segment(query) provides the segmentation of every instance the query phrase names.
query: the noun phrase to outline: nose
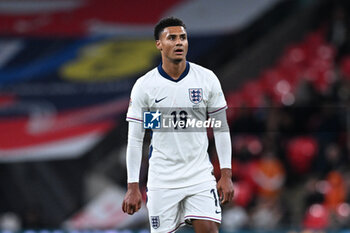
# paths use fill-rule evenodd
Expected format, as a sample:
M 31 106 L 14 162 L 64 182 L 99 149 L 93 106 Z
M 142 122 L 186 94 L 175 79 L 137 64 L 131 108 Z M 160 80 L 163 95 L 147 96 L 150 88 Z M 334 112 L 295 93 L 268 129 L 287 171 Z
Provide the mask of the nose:
M 181 38 L 177 38 L 176 42 L 176 46 L 182 46 L 182 42 Z

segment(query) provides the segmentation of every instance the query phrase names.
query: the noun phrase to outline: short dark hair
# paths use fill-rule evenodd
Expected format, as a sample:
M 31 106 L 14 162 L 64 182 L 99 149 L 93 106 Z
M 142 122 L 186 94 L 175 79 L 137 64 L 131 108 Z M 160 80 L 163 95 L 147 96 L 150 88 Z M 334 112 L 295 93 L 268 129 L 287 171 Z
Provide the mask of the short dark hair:
M 160 20 L 157 24 L 154 29 L 154 36 L 155 40 L 159 40 L 159 37 L 162 31 L 167 27 L 177 26 L 181 26 L 185 28 L 186 30 L 186 27 L 184 23 L 180 19 L 173 17 L 168 17 Z

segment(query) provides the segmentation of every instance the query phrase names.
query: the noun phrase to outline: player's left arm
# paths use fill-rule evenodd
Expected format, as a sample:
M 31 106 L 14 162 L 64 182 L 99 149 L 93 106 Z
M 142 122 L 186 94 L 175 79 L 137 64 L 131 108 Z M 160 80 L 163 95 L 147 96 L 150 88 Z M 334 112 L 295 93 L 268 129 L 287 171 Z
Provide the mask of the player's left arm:
M 231 161 L 232 157 L 231 152 L 231 141 L 229 129 L 226 116 L 226 112 L 227 104 L 219 81 L 215 74 L 212 72 L 209 79 L 211 83 L 210 88 L 210 93 L 208 101 L 208 114 L 210 118 L 221 121 L 221 127 L 213 129 L 214 133 L 215 144 L 219 160 L 221 171 L 221 177 L 218 182 L 217 187 L 220 199 L 222 204 L 233 201 L 232 200 L 234 192 L 233 188 L 231 166 Z
M 231 146 L 231 141 L 229 129 L 227 122 L 226 116 L 226 112 L 227 111 L 223 110 L 210 117 L 216 119 L 214 120 L 218 120 L 222 123 L 220 128 L 214 128 L 214 139 L 220 165 L 221 172 L 221 176 L 218 182 L 217 187 L 218 192 L 222 204 L 224 204 L 232 201 L 234 193 L 232 179 L 231 161 L 232 157 L 231 152 L 232 151 Z

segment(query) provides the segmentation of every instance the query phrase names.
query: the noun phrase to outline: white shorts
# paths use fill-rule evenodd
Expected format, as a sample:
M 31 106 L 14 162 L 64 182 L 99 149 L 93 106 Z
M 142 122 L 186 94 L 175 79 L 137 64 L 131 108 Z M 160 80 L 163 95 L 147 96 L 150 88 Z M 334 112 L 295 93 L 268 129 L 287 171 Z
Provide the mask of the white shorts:
M 221 224 L 221 210 L 219 198 L 216 187 L 216 181 L 210 181 L 204 183 L 182 188 L 167 189 L 163 188 L 149 188 L 147 194 L 148 202 L 147 200 L 147 205 L 149 216 L 150 228 L 152 233 L 162 233 L 175 232 L 178 228 L 186 223 L 190 224 L 191 219 L 197 219 L 213 221 Z

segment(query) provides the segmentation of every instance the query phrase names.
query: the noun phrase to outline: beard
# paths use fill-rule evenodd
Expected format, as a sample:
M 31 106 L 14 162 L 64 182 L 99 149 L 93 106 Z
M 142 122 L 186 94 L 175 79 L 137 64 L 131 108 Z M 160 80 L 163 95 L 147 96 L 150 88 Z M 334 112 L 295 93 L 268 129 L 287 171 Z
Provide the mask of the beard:
M 178 64 L 183 61 L 183 58 L 179 58 L 177 59 L 173 59 L 173 62 L 176 64 Z
M 164 57 L 165 58 L 172 63 L 177 65 L 178 64 L 184 61 L 185 59 L 186 61 L 186 57 L 185 56 L 183 57 L 173 57 L 165 54 L 163 55 Z

